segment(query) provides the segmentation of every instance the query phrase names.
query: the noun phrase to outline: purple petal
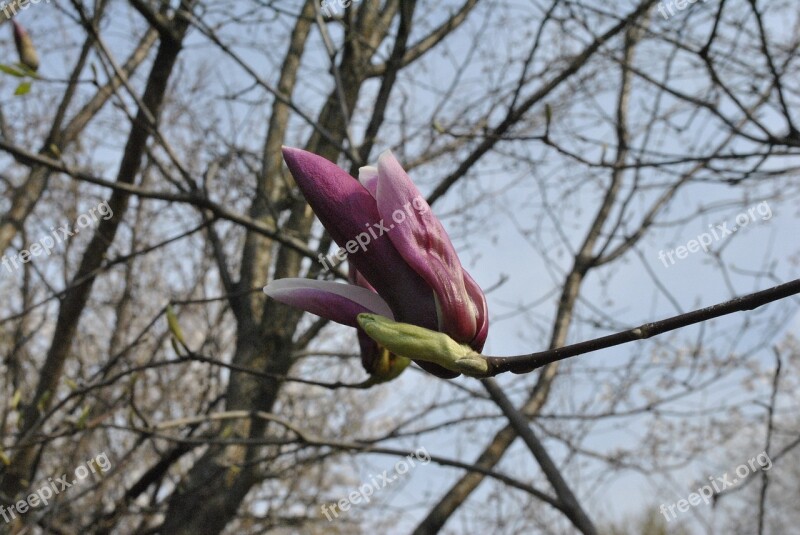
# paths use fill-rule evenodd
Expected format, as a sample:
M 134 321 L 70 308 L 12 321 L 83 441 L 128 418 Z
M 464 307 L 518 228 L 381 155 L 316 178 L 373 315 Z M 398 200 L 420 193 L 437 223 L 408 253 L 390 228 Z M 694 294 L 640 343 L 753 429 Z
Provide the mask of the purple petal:
M 479 333 L 479 310 L 485 306 L 485 302 L 472 302 L 477 298 L 474 281 L 472 291 L 468 292 L 463 269 L 453 246 L 444 228 L 431 211 L 430 207 L 390 151 L 385 151 L 379 158 L 378 165 L 379 175 L 377 193 L 378 210 L 387 221 L 393 220 L 394 228 L 389 234 L 389 238 L 406 261 L 427 283 L 435 292 L 439 323 L 439 330 L 446 333 L 458 342 L 471 343 Z
M 376 366 L 381 355 L 384 350 L 371 338 L 362 330 L 359 328 L 357 332 L 360 350 L 362 367 L 370 374 L 374 373 Z
M 368 373 L 373 374 L 377 363 L 383 349 L 358 326 L 357 332 L 360 350 L 362 366 Z M 365 288 L 369 290 L 374 291 L 372 287 L 362 274 L 358 272 L 354 265 L 349 263 L 348 279 L 351 284 Z
M 288 278 L 271 282 L 263 289 L 267 295 L 280 302 L 345 325 L 358 328 L 356 318 L 359 313 L 366 312 L 372 312 L 390 318 L 394 317 L 386 302 L 376 293 L 367 289 L 357 286 L 332 282 L 298 278 Z

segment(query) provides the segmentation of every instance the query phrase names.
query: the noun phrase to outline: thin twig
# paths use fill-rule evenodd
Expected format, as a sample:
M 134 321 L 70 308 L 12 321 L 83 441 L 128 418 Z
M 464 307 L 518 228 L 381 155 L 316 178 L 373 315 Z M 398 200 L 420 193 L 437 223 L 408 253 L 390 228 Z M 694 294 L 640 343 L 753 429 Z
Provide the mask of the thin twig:
M 800 278 L 765 290 L 735 298 L 725 302 L 655 322 L 644 324 L 635 328 L 603 337 L 557 348 L 525 355 L 505 357 L 485 357 L 489 365 L 487 376 L 491 377 L 509 371 L 519 374 L 528 373 L 548 364 L 579 355 L 623 344 L 637 340 L 642 340 L 677 329 L 740 311 L 752 310 L 769 303 L 800 293 Z
M 774 427 L 774 414 L 777 396 L 779 390 L 780 376 L 782 364 L 779 350 L 774 348 L 776 363 L 773 379 L 771 399 L 768 408 L 768 416 L 766 437 L 765 452 L 768 454 L 771 447 L 772 436 Z M 769 484 L 769 475 L 767 470 L 761 470 L 762 485 L 760 491 L 758 521 L 758 534 L 763 535 L 764 531 L 764 520 L 767 491 Z

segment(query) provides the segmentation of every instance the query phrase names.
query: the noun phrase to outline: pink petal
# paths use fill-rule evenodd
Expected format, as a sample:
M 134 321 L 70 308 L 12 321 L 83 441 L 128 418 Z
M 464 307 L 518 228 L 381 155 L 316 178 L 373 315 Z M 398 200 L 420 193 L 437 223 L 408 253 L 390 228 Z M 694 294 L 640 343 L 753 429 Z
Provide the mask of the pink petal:
M 453 246 L 446 232 L 416 187 L 389 150 L 379 156 L 378 164 L 379 176 L 376 196 L 379 211 L 386 221 L 393 221 L 394 228 L 387 234 L 404 259 L 432 288 L 435 294 L 439 321 L 439 330 L 446 333 L 460 343 L 471 343 L 479 332 L 478 319 L 480 309 L 485 306 L 485 302 L 473 302 L 478 296 L 475 289 L 483 296 L 476 284 L 468 293 L 463 269 Z
M 359 313 L 366 312 L 371 312 L 394 319 L 393 314 L 386 302 L 376 293 L 368 289 L 357 286 L 332 282 L 298 278 L 288 278 L 271 282 L 263 289 L 267 295 L 280 302 L 345 325 L 358 328 L 356 318 Z
M 463 271 L 464 280 L 467 292 L 475 305 L 478 313 L 476 318 L 477 330 L 475 336 L 471 341 L 467 342 L 475 351 L 482 352 L 488 332 L 489 325 L 488 316 L 488 308 L 485 296 L 481 288 L 466 271 Z

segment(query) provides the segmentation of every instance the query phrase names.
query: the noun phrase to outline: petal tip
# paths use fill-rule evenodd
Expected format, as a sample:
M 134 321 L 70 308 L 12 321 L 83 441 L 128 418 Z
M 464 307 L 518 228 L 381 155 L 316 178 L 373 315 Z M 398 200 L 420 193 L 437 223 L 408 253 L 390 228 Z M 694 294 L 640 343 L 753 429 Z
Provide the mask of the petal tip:
M 393 162 L 397 162 L 397 160 L 393 153 L 391 149 L 386 149 L 380 153 L 378 157 L 378 165 L 384 163 L 388 160 Z
M 294 157 L 298 156 L 300 152 L 304 152 L 302 150 L 297 148 L 284 145 L 280 148 L 285 160 L 288 157 Z

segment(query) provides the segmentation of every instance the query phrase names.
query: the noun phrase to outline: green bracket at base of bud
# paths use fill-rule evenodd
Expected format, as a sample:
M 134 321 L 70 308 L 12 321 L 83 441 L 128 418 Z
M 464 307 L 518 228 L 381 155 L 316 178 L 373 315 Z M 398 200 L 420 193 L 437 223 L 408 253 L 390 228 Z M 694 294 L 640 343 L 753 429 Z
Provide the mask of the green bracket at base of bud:
M 409 359 L 392 353 L 386 349 L 382 349 L 368 380 L 361 384 L 363 388 L 368 388 L 372 386 L 392 381 L 401 375 L 411 362 Z
M 485 377 L 488 373 L 488 363 L 484 357 L 465 344 L 460 344 L 445 334 L 409 324 L 396 322 L 380 315 L 365 313 L 361 313 L 357 318 L 359 324 L 369 337 L 376 341 L 379 345 L 397 355 L 411 359 L 435 363 L 452 371 L 475 377 Z

